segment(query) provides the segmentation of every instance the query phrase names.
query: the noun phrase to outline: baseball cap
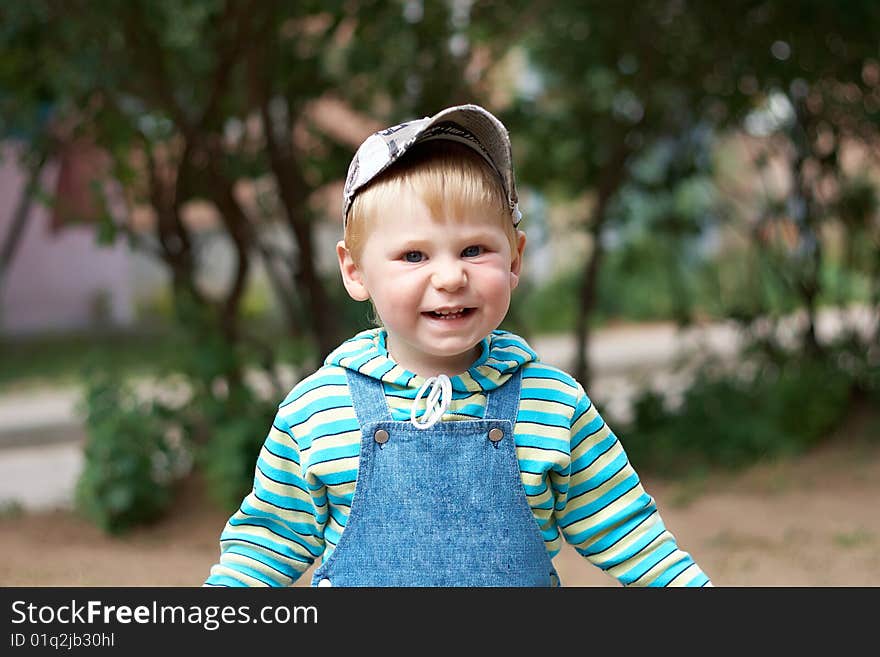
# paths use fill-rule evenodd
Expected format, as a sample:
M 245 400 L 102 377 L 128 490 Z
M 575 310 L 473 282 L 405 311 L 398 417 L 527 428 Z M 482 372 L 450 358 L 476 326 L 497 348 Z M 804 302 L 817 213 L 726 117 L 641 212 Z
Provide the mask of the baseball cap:
M 354 198 L 358 192 L 400 158 L 416 144 L 431 140 L 442 139 L 454 141 L 470 147 L 482 156 L 498 174 L 510 208 L 513 224 L 518 225 L 521 219 L 514 179 L 510 139 L 507 130 L 498 118 L 482 107 L 471 103 L 447 108 L 432 116 L 406 122 L 381 130 L 369 136 L 359 147 L 349 167 L 343 194 L 343 221 L 345 225 Z

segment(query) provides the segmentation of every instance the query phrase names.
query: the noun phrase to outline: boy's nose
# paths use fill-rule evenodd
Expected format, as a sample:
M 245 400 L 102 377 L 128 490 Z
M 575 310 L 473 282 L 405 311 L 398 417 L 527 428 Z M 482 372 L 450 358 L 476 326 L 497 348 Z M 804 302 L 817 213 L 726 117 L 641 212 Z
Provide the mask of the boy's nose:
M 452 265 L 445 265 L 437 268 L 432 276 L 432 285 L 437 289 L 449 291 L 455 291 L 467 284 L 467 276 L 464 267 L 457 263 Z

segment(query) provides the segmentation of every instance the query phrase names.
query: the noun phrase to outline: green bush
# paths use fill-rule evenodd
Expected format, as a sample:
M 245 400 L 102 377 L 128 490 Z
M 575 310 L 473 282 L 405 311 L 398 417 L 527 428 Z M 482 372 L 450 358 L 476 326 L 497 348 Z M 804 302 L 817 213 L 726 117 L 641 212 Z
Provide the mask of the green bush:
M 765 458 L 796 454 L 808 449 L 828 434 L 845 417 L 856 383 L 852 374 L 838 367 L 836 356 L 810 358 L 791 355 L 782 363 L 765 362 L 749 376 L 706 368 L 698 373 L 677 407 L 670 408 L 662 396 L 653 391 L 644 391 L 634 401 L 634 421 L 624 427 L 627 453 L 640 467 L 668 475 L 682 475 L 693 469 L 714 466 L 733 469 L 748 465 Z
M 278 344 L 268 344 L 255 336 L 245 339 L 243 335 L 234 345 L 224 336 L 210 310 L 192 305 L 181 307 L 177 333 L 181 348 L 176 368 L 187 382 L 190 392 L 187 402 L 177 415 L 186 418 L 185 427 L 194 455 L 196 467 L 204 474 L 208 495 L 226 510 L 233 510 L 251 489 L 257 457 L 275 413 L 282 391 L 277 389 L 269 376 L 279 351 Z M 259 395 L 248 373 L 261 373 L 269 387 Z M 299 343 L 286 342 L 289 357 L 294 358 L 307 358 L 308 351 L 292 346 Z M 261 355 L 269 358 L 261 361 Z
M 252 487 L 256 461 L 277 408 L 277 400 L 265 400 L 258 398 L 246 384 L 235 387 L 224 397 L 204 396 L 193 401 L 192 408 L 197 411 L 203 422 L 202 429 L 207 440 L 203 441 L 196 453 L 196 463 L 205 476 L 208 494 L 226 511 L 233 511 Z
M 157 391 L 148 402 L 140 400 L 105 358 L 93 363 L 86 376 L 85 410 L 87 435 L 84 470 L 77 485 L 77 504 L 84 514 L 107 532 L 118 533 L 159 518 L 172 503 L 174 481 L 194 465 L 203 473 L 209 495 L 226 509 L 233 509 L 251 488 L 256 460 L 282 392 L 274 388 L 259 396 L 247 375 L 258 370 L 267 349 L 259 350 L 256 340 L 243 340 L 234 345 L 222 335 L 210 309 L 182 305 L 174 334 L 176 358 L 158 374 Z M 290 358 L 302 357 L 305 352 L 293 343 L 286 343 Z
M 165 413 L 157 409 L 154 404 L 141 402 L 129 387 L 101 370 L 93 370 L 87 383 L 84 403 L 87 437 L 84 453 L 84 466 L 76 485 L 75 497 L 77 508 L 101 528 L 110 533 L 120 533 L 134 526 L 157 519 L 171 503 L 171 486 L 187 464 L 187 456 L 180 441 L 173 441 L 174 433 Z

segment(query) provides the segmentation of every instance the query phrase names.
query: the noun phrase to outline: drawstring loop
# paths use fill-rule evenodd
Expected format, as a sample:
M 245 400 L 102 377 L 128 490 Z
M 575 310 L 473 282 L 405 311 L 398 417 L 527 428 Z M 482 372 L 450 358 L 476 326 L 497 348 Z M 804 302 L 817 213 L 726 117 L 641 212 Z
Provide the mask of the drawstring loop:
M 417 429 L 428 429 L 438 422 L 449 407 L 452 399 L 452 388 L 450 378 L 444 374 L 440 374 L 436 377 L 431 377 L 426 380 L 419 390 L 414 400 L 411 410 L 411 422 Z M 416 408 L 423 394 L 430 388 L 426 401 L 426 408 L 422 417 L 427 419 L 423 421 L 416 418 Z

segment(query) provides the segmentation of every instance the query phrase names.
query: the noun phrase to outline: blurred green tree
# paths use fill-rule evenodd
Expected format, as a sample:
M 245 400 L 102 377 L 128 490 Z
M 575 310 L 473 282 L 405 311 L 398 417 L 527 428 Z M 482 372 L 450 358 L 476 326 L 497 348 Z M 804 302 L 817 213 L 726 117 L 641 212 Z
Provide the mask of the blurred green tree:
M 553 193 L 575 198 L 589 193 L 592 208 L 582 222 L 590 238 L 590 254 L 584 265 L 579 288 L 575 331 L 577 354 L 573 367 L 576 378 L 588 385 L 589 317 L 596 305 L 598 283 L 609 231 L 618 230 L 627 213 L 615 211 L 614 200 L 634 180 L 634 162 L 663 140 L 683 139 L 702 127 L 716 94 L 703 88 L 702 81 L 711 72 L 719 53 L 713 43 L 713 27 L 701 21 L 702 15 L 689 3 L 671 0 L 641 2 L 636 9 L 631 3 L 556 3 L 549 7 L 523 40 L 527 64 L 538 82 L 520 91 L 510 120 L 525 135 L 523 172 L 525 179 Z M 694 173 L 692 157 L 690 167 L 671 159 L 662 181 L 666 189 Z M 655 228 L 671 233 L 681 228 L 674 212 Z
M 484 67 L 474 66 L 473 34 L 500 39 L 505 33 L 472 22 L 468 3 L 207 0 L 56 3 L 40 0 L 0 7 L 0 139 L 17 138 L 31 156 L 39 147 L 54 157 L 69 143 L 84 144 L 107 155 L 92 184 L 100 217 L 72 217 L 98 223 L 98 238 L 107 242 L 127 236 L 133 247 L 152 253 L 170 272 L 175 318 L 184 330 L 179 366 L 190 384 L 191 404 L 179 409 L 190 435 L 202 446 L 222 442 L 251 465 L 231 468 L 234 458 L 206 452 L 201 461 L 226 488 L 217 497 L 234 500 L 250 482 L 252 464 L 270 418 L 245 375 L 246 366 L 258 362 L 272 379 L 278 348 L 243 322 L 242 301 L 256 257 L 262 258 L 289 331 L 311 339 L 318 362 L 348 334 L 337 294 L 319 274 L 315 226 L 329 213 L 325 192 L 344 177 L 354 147 L 373 130 L 394 119 L 433 112 L 444 105 L 473 100 Z M 207 263 L 200 236 L 187 219 L 187 208 L 196 203 L 210 205 L 234 253 L 231 278 L 225 287 L 207 286 L 199 275 Z M 153 219 L 149 233 L 135 228 L 133 209 L 147 207 Z M 115 186 L 126 203 L 122 216 L 106 195 Z M 60 147 L 50 152 L 42 145 L 50 135 Z
M 869 0 L 823 2 L 808 0 L 792 4 L 769 0 L 753 0 L 736 3 L 737 21 L 729 21 L 731 6 L 697 4 L 704 22 L 727 27 L 717 34 L 714 47 L 730 56 L 719 57 L 707 81 L 722 90 L 716 109 L 720 125 L 736 129 L 760 183 L 752 199 L 741 199 L 731 214 L 746 222 L 752 245 L 807 316 L 801 343 L 813 354 L 822 349 L 816 330 L 818 304 L 846 301 L 847 294 L 836 299 L 828 290 L 827 274 L 832 268 L 832 248 L 842 254 L 833 256 L 864 278 L 871 290 L 869 298 L 880 309 L 880 218 L 877 201 L 880 130 L 880 5 Z M 761 302 L 765 295 L 754 294 L 750 305 L 738 307 L 737 314 L 747 321 L 767 315 L 770 309 Z
M 343 178 L 354 146 L 373 129 L 389 121 L 432 112 L 448 103 L 474 101 L 487 66 L 476 38 L 501 44 L 512 31 L 488 15 L 473 21 L 469 3 L 375 2 L 350 3 L 219 0 L 182 2 L 137 0 L 127 3 L 39 2 L 4 7 L 0 47 L 8 56 L 0 70 L 0 118 L 6 138 L 42 112 L 50 117 L 23 140 L 32 151 L 51 126 L 61 143 L 84 138 L 111 156 L 102 180 L 120 184 L 129 208 L 148 205 L 155 219 L 152 236 L 134 231 L 130 216 L 103 215 L 100 236 L 109 241 L 125 233 L 135 246 L 154 253 L 170 270 L 176 299 L 185 296 L 212 310 L 231 343 L 241 337 L 240 306 L 256 254 L 262 257 L 291 331 L 310 335 L 322 357 L 346 334 L 335 303 L 318 271 L 314 227 L 328 210 L 319 197 L 327 185 Z M 204 263 L 192 228 L 183 217 L 187 203 L 205 200 L 213 207 L 236 253 L 233 275 L 223 294 L 210 293 L 198 284 L 197 274 Z M 266 229 L 272 221 L 288 234 L 294 251 L 283 250 Z M 256 204 L 247 204 L 237 184 L 248 180 L 257 192 Z
M 680 185 L 689 186 L 713 173 L 711 135 L 750 135 L 759 171 L 774 157 L 792 181 L 781 199 L 773 199 L 740 217 L 749 226 L 751 247 L 773 261 L 809 315 L 804 344 L 816 349 L 815 318 L 823 268 L 822 225 L 834 221 L 846 227 L 846 249 L 870 279 L 878 280 L 877 258 L 858 246 L 860 242 L 879 245 L 875 198 L 864 175 L 855 180 L 843 164 L 840 150 L 848 143 L 851 152 L 866 144 L 870 163 L 877 164 L 878 76 L 878 38 L 880 6 L 868 0 L 853 3 L 808 1 L 793 5 L 776 0 L 748 0 L 719 4 L 673 0 L 653 0 L 641 3 L 554 3 L 527 31 L 523 40 L 525 83 L 516 89 L 516 103 L 507 116 L 516 134 L 523 135 L 521 169 L 524 181 L 558 196 L 588 199 L 590 208 L 582 223 L 590 238 L 590 252 L 581 272 L 575 329 L 577 355 L 573 369 L 578 380 L 588 383 L 589 316 L 595 312 L 600 274 L 608 242 L 625 232 L 624 224 L 634 218 L 632 195 L 644 196 L 643 209 L 660 204 Z M 704 228 L 727 217 L 714 202 L 693 215 L 674 205 L 654 214 L 645 248 L 666 252 L 675 286 L 675 251 Z M 637 173 L 669 143 L 696 145 L 678 150 L 655 180 L 647 181 Z M 791 235 L 792 231 L 767 231 L 769 221 L 790 225 L 796 238 L 781 251 L 768 234 Z M 766 313 L 767 306 L 755 305 L 749 309 L 729 309 L 752 318 Z M 753 188 L 740 191 L 739 205 L 749 206 L 756 194 Z M 686 300 L 672 310 L 679 319 L 686 319 L 689 309 Z

